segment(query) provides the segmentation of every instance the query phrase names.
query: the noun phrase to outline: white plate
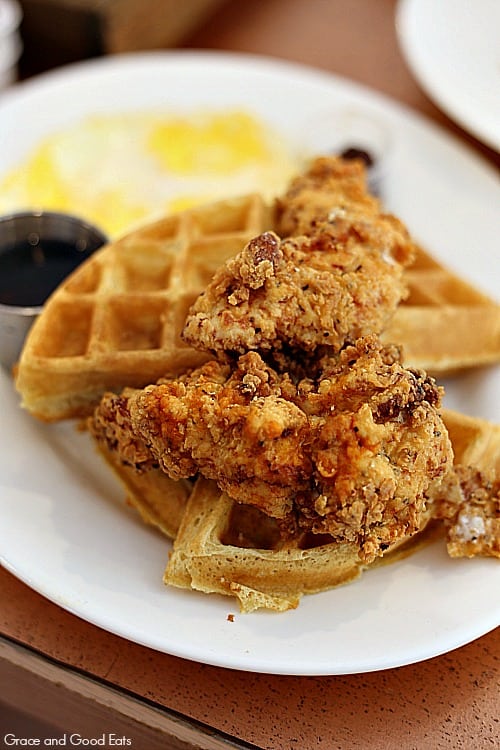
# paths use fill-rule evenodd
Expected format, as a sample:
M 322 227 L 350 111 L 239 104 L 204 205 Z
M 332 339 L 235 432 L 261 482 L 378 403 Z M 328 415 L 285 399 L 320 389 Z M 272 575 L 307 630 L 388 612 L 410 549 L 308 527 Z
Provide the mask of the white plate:
M 230 599 L 164 588 L 161 580 L 169 545 L 153 530 L 144 527 L 123 503 L 122 490 L 74 424 L 41 425 L 21 411 L 10 380 L 1 372 L 0 481 L 0 544 L 4 566 L 55 603 L 100 627 L 157 650 L 214 665 L 271 673 L 312 675 L 354 673 L 399 666 L 435 656 L 473 640 L 500 624 L 500 566 L 493 560 L 450 560 L 442 544 L 433 545 L 400 563 L 365 574 L 357 583 L 322 594 L 304 597 L 297 610 L 281 614 L 262 612 L 241 616 Z M 9 168 L 42 134 L 95 108 L 111 110 L 166 103 L 174 107 L 241 104 L 264 117 L 297 143 L 311 132 L 311 123 L 324 122 L 325 113 L 352 108 L 378 121 L 390 136 L 392 147 L 385 192 L 387 207 L 398 213 L 433 252 L 494 296 L 499 288 L 497 210 L 500 194 L 496 176 L 488 166 L 433 126 L 380 95 L 330 75 L 279 62 L 236 55 L 165 53 L 106 59 L 69 68 L 24 84 L 0 103 L 1 170 Z M 496 367 L 457 380 L 449 385 L 447 404 L 475 415 L 500 421 L 500 371 Z M 233 611 L 234 623 L 226 618 Z
M 400 0 L 397 11 L 397 28 L 401 47 L 408 63 L 422 86 L 437 105 L 472 134 L 496 150 L 500 152 L 500 3 L 495 0 Z

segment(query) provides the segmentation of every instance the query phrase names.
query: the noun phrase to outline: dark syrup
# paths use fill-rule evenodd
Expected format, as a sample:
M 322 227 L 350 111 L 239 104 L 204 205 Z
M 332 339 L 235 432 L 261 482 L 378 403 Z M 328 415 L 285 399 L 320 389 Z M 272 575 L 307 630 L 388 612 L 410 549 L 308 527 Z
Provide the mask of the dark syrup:
M 374 166 L 375 160 L 372 154 L 366 150 L 355 146 L 351 146 L 344 149 L 340 155 L 343 159 L 348 160 L 358 159 L 362 161 L 366 168 L 370 168 Z
M 41 306 L 62 280 L 84 260 L 91 255 L 96 248 L 60 240 L 46 240 L 33 244 L 24 239 L 0 251 L 0 303 L 7 305 L 34 307 Z

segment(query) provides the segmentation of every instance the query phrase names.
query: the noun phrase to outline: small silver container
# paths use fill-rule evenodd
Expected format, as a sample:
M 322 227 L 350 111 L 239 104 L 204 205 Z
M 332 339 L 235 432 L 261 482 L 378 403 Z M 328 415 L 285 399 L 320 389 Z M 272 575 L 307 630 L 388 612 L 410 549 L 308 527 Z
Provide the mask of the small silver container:
M 48 296 L 69 273 L 107 241 L 107 237 L 97 228 L 77 217 L 48 211 L 14 213 L 0 218 L 0 364 L 9 369 L 17 362 L 27 333 L 33 322 L 40 313 Z

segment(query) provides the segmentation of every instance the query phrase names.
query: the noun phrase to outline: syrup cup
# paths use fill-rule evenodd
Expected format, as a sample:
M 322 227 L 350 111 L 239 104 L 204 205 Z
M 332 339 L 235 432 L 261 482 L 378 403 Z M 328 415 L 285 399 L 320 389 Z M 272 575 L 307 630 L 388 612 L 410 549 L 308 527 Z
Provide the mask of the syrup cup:
M 45 300 L 67 274 L 107 241 L 107 237 L 96 227 L 77 217 L 61 213 L 45 211 L 15 213 L 0 217 L 0 364 L 9 370 L 15 365 L 21 352 L 25 338 L 31 326 L 43 308 Z

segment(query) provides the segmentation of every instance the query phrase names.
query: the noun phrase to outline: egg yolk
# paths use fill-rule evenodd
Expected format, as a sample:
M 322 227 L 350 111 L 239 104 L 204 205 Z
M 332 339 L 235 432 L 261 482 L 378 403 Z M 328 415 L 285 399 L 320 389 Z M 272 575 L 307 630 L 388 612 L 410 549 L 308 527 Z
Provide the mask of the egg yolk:
M 264 129 L 256 119 L 243 112 L 232 112 L 216 115 L 199 122 L 194 122 L 187 119 L 177 119 L 161 123 L 153 128 L 148 143 L 150 150 L 160 161 L 163 168 L 171 172 L 182 174 L 198 172 L 227 173 L 243 167 L 247 164 L 265 160 L 268 154 Z

